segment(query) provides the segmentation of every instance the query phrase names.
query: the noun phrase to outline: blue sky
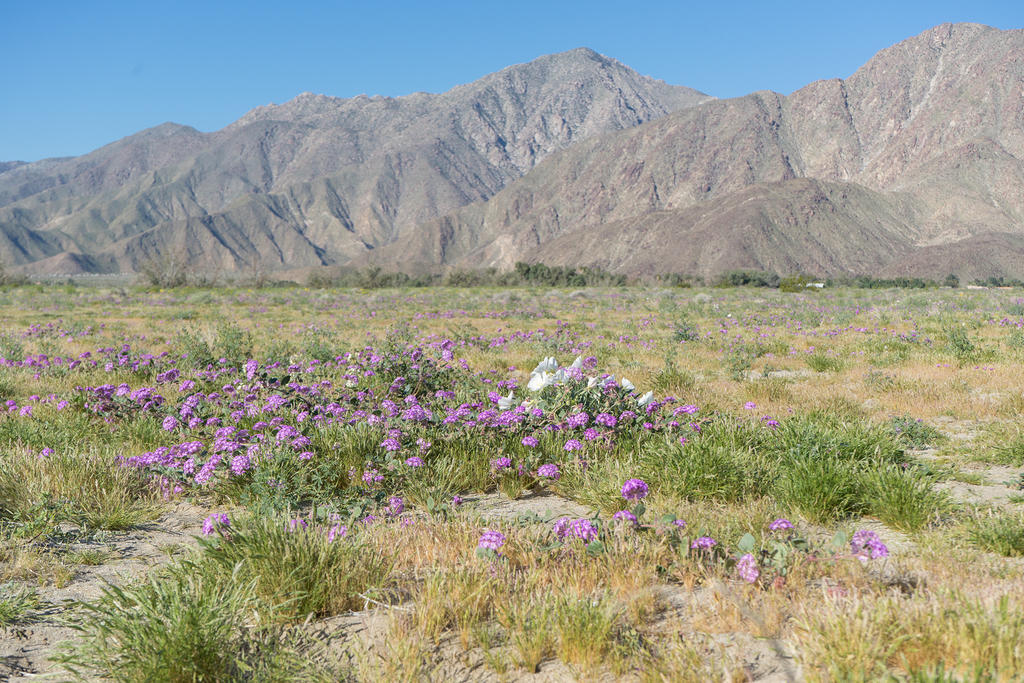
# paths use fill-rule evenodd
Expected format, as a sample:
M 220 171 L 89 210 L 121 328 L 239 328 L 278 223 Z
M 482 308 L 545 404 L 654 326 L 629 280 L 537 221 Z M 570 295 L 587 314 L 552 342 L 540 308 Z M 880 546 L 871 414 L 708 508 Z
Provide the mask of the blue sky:
M 418 90 L 440 92 L 508 65 L 585 45 L 654 77 L 726 98 L 765 88 L 787 93 L 819 78 L 846 77 L 880 49 L 945 21 L 973 21 L 1005 29 L 1024 28 L 1024 0 L 964 1 L 756 2 L 563 1 L 388 3 L 226 1 L 67 0 L 9 1 L 0 15 L 0 160 L 25 160 L 81 154 L 145 128 L 170 120 L 208 131 L 223 127 L 257 105 L 288 100 L 304 90 L 347 98 L 361 93 L 397 96 Z

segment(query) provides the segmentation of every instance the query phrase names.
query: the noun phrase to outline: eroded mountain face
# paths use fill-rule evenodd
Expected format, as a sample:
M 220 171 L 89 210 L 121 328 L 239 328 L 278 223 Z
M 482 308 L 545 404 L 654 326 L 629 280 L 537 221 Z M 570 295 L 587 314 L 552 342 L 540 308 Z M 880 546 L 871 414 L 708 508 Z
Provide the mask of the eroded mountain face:
M 563 265 L 594 265 L 625 273 L 679 272 L 709 276 L 734 268 L 762 268 L 785 273 L 914 275 L 940 278 L 949 271 L 968 276 L 1024 275 L 1024 31 L 1002 31 L 976 25 L 943 25 L 881 52 L 847 80 L 818 81 L 786 97 L 769 92 L 705 103 L 624 132 L 583 142 L 552 158 L 484 204 L 469 206 L 423 227 L 414 243 L 385 247 L 377 258 L 507 266 L 520 259 Z
M 882 51 L 849 78 L 815 82 L 787 96 L 765 91 L 725 101 L 641 76 L 620 64 L 583 48 L 515 66 L 439 95 L 338 99 L 306 93 L 284 104 L 259 107 L 220 131 L 207 134 L 170 123 L 142 132 L 82 157 L 0 167 L 0 258 L 31 272 L 123 271 L 161 254 L 182 253 L 197 267 L 230 270 L 369 264 L 404 270 L 511 265 L 521 259 L 561 265 L 594 265 L 629 274 L 679 272 L 709 276 L 735 268 L 760 268 L 789 273 L 945 276 L 1024 276 L 1024 33 L 969 24 L 941 25 Z
M 345 262 L 379 246 L 407 237 L 420 223 L 474 201 L 485 200 L 554 152 L 586 138 L 636 125 L 712 98 L 695 91 L 641 76 L 621 64 L 584 48 L 508 68 L 440 95 L 418 93 L 399 98 L 361 97 L 345 100 L 306 93 L 284 104 L 259 107 L 220 131 L 204 134 L 184 126 L 165 124 L 124 139 L 82 157 L 41 161 L 0 172 L 0 259 L 52 272 L 55 268 L 130 269 L 141 260 L 168 250 L 183 250 L 203 266 L 233 269 L 257 263 L 269 269 Z

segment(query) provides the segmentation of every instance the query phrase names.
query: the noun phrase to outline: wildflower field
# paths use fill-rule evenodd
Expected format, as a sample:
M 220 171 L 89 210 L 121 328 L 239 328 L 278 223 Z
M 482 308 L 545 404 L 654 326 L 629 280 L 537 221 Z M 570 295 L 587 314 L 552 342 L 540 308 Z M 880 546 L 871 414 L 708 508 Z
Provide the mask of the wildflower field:
M 24 286 L 0 291 L 0 678 L 24 680 L 48 671 L 58 680 L 179 681 L 287 680 L 996 681 L 1024 679 L 1024 291 L 827 289 L 806 294 L 744 288 L 444 289 L 233 289 L 148 291 L 92 287 Z

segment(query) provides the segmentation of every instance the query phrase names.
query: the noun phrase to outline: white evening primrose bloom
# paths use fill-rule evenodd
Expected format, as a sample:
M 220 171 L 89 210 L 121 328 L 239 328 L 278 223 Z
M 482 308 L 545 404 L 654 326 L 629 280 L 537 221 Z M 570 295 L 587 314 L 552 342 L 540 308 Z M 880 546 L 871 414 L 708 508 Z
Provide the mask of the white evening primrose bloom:
M 644 394 L 638 399 L 638 405 L 642 407 L 647 405 L 653 401 L 653 391 L 649 391 Z
M 558 363 L 554 357 L 545 357 L 532 372 L 534 373 L 539 373 L 552 372 L 558 368 Z
M 507 397 L 500 398 L 497 403 L 498 407 L 503 410 L 507 410 L 512 407 L 514 401 L 513 396 L 514 392 L 510 391 Z
M 549 384 L 550 373 L 544 372 L 534 372 L 531 376 L 526 388 L 535 392 L 540 390 Z
M 616 384 L 615 376 L 614 375 L 610 375 L 603 381 L 603 386 L 613 385 Z
M 587 389 L 590 389 L 598 385 L 600 378 L 596 377 L 589 377 L 587 385 Z
M 630 392 L 635 389 L 635 385 L 626 378 L 624 376 L 621 380 L 621 385 L 623 389 Z
M 583 360 L 582 356 L 577 356 L 576 358 L 570 367 L 576 369 L 581 369 L 583 364 Z

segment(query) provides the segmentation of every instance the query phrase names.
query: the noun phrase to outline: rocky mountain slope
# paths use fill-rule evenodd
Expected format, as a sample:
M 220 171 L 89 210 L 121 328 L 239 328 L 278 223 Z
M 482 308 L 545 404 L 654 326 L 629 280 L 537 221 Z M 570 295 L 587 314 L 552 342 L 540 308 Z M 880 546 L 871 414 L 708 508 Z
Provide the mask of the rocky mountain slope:
M 615 61 L 583 48 L 508 68 L 440 95 L 422 93 L 396 98 L 362 96 L 345 100 L 307 93 L 281 105 L 261 106 L 222 130 L 206 134 L 185 126 L 165 124 L 129 137 L 78 158 L 46 160 L 0 170 L 0 258 L 9 264 L 28 264 L 33 271 L 129 269 L 158 254 L 181 253 L 203 267 L 235 269 L 258 265 L 267 269 L 346 262 L 384 244 L 406 238 L 421 222 L 489 197 L 554 152 L 583 139 L 643 123 L 712 98 L 691 89 L 669 85 L 638 74 Z
M 551 158 L 487 202 L 474 204 L 422 227 L 414 241 L 387 246 L 372 256 L 383 261 L 507 266 L 520 259 L 556 264 L 595 265 L 626 273 L 679 272 L 709 276 L 734 268 L 763 268 L 783 273 L 920 275 L 1024 276 L 1024 33 L 967 24 L 939 26 L 879 53 L 848 79 L 816 82 L 788 96 L 767 92 L 706 103 L 629 130 L 581 143 Z
M 0 258 L 31 272 L 116 271 L 134 268 L 157 255 L 178 254 L 201 268 L 270 270 L 334 264 L 407 270 L 491 266 L 507 268 L 520 259 L 557 265 L 594 265 L 629 274 L 676 272 L 711 277 L 728 269 L 750 268 L 829 275 L 1024 276 L 1024 31 L 1004 31 L 974 24 L 946 24 L 881 51 L 849 78 L 815 82 L 787 96 L 766 91 L 724 101 L 649 79 L 589 50 L 580 49 L 518 65 L 439 95 L 342 100 L 306 94 L 282 105 L 257 108 L 223 130 L 208 134 L 167 123 L 80 157 L 0 167 Z

